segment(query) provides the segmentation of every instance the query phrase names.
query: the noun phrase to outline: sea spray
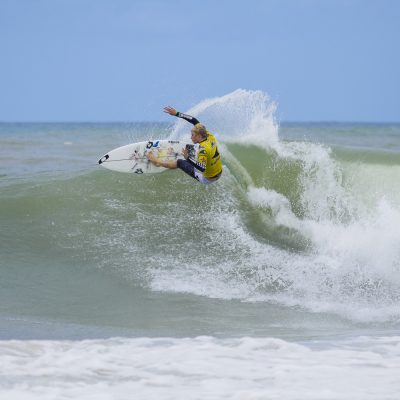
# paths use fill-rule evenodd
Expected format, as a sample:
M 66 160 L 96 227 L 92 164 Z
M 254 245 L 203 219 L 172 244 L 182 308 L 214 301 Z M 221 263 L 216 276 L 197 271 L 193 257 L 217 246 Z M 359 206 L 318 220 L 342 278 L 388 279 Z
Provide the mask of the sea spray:
M 276 104 L 270 100 L 269 96 L 261 91 L 252 91 L 239 89 L 224 96 L 204 100 L 187 111 L 188 114 L 196 116 L 209 130 L 217 135 L 217 140 L 226 142 L 237 141 L 249 144 L 257 144 L 262 143 L 269 147 L 273 147 L 279 145 L 278 136 L 278 126 L 275 118 Z M 187 123 L 178 119 L 171 133 L 171 138 L 189 139 Z

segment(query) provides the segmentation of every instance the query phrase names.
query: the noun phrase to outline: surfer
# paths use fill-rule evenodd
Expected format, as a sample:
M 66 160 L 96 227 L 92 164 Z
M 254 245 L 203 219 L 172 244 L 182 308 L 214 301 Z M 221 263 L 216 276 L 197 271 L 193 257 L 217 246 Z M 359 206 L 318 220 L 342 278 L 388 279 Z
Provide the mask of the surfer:
M 171 161 L 164 161 L 160 160 L 151 152 L 147 153 L 147 157 L 155 166 L 173 169 L 179 168 L 187 174 L 200 182 L 204 184 L 209 184 L 215 182 L 221 177 L 222 171 L 222 163 L 215 137 L 194 117 L 180 112 L 170 106 L 164 107 L 164 112 L 183 119 L 194 125 L 191 131 L 191 139 L 194 144 L 198 144 L 198 148 L 195 155 L 190 155 L 188 149 L 181 150 L 185 160 L 180 159 Z

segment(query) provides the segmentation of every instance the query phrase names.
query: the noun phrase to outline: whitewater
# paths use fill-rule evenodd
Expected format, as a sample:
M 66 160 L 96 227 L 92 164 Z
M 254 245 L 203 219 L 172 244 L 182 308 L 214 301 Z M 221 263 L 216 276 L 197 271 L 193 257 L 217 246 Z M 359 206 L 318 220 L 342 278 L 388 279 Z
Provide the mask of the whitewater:
M 219 139 L 224 168 L 222 179 L 206 188 L 176 170 L 148 177 L 110 172 L 96 165 L 96 160 L 108 150 L 131 142 L 159 138 L 189 140 L 190 124 L 172 117 L 170 123 L 0 124 L 0 254 L 0 397 L 10 399 L 126 399 L 130 398 L 193 399 L 397 399 L 400 391 L 400 180 L 400 124 L 324 123 L 277 123 L 277 106 L 264 92 L 239 89 L 222 97 L 206 99 L 185 112 L 197 117 Z

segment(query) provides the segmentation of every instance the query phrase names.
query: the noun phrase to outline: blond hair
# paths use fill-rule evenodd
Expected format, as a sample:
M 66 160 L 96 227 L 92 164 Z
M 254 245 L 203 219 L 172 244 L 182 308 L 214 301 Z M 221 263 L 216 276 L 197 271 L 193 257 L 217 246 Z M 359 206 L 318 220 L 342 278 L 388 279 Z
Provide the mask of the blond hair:
M 192 129 L 193 132 L 200 135 L 201 137 L 206 138 L 207 138 L 208 134 L 206 128 L 203 124 L 199 123 L 197 123 Z

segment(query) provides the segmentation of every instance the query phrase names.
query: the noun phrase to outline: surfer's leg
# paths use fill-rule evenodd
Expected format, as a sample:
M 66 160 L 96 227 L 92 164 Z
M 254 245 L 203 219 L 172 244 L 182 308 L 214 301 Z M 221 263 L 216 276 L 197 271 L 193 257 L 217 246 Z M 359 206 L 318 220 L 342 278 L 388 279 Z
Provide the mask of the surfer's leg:
M 220 175 L 215 179 L 208 179 L 204 177 L 201 171 L 197 169 L 191 164 L 187 161 L 186 160 L 178 159 L 177 162 L 177 168 L 181 169 L 182 170 L 187 174 L 201 183 L 205 184 L 207 185 L 212 183 L 219 179 Z
M 195 167 L 186 160 L 178 159 L 177 162 L 177 167 L 193 178 L 197 180 L 199 180 L 197 172 L 198 172 Z
M 207 179 L 209 178 L 204 177 L 201 171 L 197 171 L 196 173 L 195 171 L 195 179 L 196 179 L 201 183 L 207 185 L 211 184 L 217 180 L 218 180 L 218 178 L 213 180 Z

